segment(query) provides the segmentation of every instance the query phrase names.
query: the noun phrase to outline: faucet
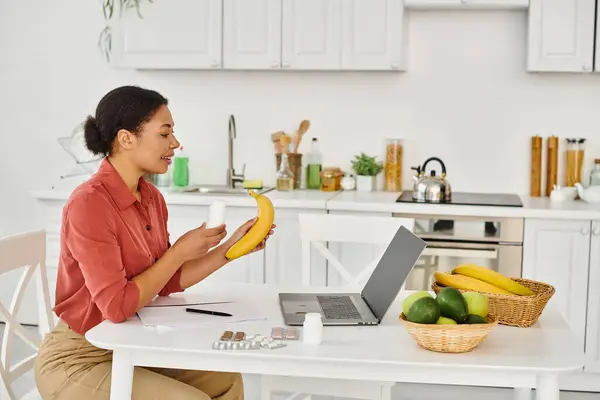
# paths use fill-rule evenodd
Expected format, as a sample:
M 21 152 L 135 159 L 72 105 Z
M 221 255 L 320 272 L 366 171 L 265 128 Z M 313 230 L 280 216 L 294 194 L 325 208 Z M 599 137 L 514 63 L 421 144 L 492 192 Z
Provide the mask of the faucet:
M 228 157 L 227 180 L 227 188 L 235 188 L 235 182 L 243 182 L 245 179 L 245 163 L 243 166 L 241 175 L 236 174 L 235 170 L 233 166 L 233 141 L 236 137 L 236 132 L 235 119 L 233 115 L 230 115 L 229 121 L 228 140 Z

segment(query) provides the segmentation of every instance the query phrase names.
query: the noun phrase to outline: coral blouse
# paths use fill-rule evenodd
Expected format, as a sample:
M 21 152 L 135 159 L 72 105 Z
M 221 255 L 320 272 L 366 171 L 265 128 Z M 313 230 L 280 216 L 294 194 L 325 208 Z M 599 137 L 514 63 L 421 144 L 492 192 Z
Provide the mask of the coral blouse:
M 139 289 L 131 279 L 146 270 L 162 256 L 170 246 L 167 225 L 167 208 L 161 193 L 151 184 L 140 178 L 139 183 L 141 202 L 135 198 L 108 159 L 104 159 L 97 173 L 74 190 L 63 209 L 58 272 L 54 312 L 75 331 L 82 334 L 106 319 L 115 322 L 122 322 L 135 314 L 139 296 Z M 180 283 L 181 267 L 158 294 L 163 296 L 182 291 Z

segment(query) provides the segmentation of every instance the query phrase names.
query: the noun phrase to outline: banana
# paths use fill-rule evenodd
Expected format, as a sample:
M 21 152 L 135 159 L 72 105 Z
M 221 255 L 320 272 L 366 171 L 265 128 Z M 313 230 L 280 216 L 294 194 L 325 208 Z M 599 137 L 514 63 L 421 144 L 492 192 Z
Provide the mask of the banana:
M 227 251 L 226 256 L 227 260 L 234 260 L 246 254 L 256 247 L 267 235 L 271 229 L 274 219 L 274 208 L 272 203 L 269 198 L 263 195 L 259 194 L 252 190 L 249 190 L 249 193 L 256 201 L 258 209 L 258 216 L 257 220 L 247 233 Z
M 527 296 L 536 294 L 532 290 L 509 278 L 497 272 L 485 267 L 473 264 L 462 264 L 455 267 L 452 271 L 453 274 L 458 274 L 478 279 L 506 290 L 514 294 Z
M 500 294 L 512 294 L 511 292 L 488 283 L 468 276 L 446 273 L 435 271 L 434 276 L 436 282 L 444 286 L 449 286 L 458 289 L 487 293 Z

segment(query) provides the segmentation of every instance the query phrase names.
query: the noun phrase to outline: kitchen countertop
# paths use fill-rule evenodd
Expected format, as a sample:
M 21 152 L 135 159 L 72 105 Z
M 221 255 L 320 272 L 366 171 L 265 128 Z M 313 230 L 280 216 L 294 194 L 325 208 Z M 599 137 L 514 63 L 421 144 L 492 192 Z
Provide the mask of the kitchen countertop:
M 555 203 L 544 197 L 534 198 L 527 196 L 520 196 L 524 207 L 474 206 L 434 204 L 398 203 L 396 201 L 400 194 L 380 191 L 366 192 L 349 191 L 341 192 L 326 203 L 329 210 L 348 211 L 381 212 L 415 214 L 427 214 L 467 216 L 504 217 L 539 218 L 562 219 L 600 220 L 600 204 L 591 204 L 580 200 L 562 203 Z
M 328 200 L 337 194 L 334 192 L 326 192 L 307 190 L 297 190 L 290 192 L 281 192 L 276 190 L 272 190 L 263 194 L 272 201 L 275 208 L 321 209 L 325 209 Z M 184 193 L 170 192 L 167 190 L 161 190 L 167 204 L 178 205 L 209 205 L 215 200 L 220 200 L 226 203 L 227 206 L 242 207 L 256 207 L 256 202 L 251 196 L 239 195 L 217 195 L 213 194 L 209 195 L 196 193 Z
M 591 204 L 580 200 L 562 203 L 553 203 L 546 197 L 536 198 L 520 196 L 524 207 L 473 206 L 434 204 L 399 203 L 395 202 L 400 194 L 381 191 L 365 192 L 352 191 L 326 192 L 310 190 L 298 190 L 291 192 L 281 192 L 273 190 L 266 193 L 276 208 L 315 209 L 326 209 L 334 211 L 373 212 L 408 214 L 417 214 L 496 217 L 508 217 L 593 220 L 600 220 L 600 204 Z M 172 192 L 167 188 L 159 188 L 163 194 L 167 203 L 171 205 L 193 205 L 208 206 L 215 200 L 223 200 L 228 206 L 253 207 L 257 204 L 250 196 L 238 195 L 222 195 Z M 66 200 L 75 186 L 81 182 L 75 177 L 72 181 L 64 180 L 51 188 L 29 191 L 32 197 L 45 200 Z
M 244 195 L 233 195 L 201 194 L 197 192 L 185 192 L 175 191 L 168 188 L 158 187 L 163 195 L 167 204 L 172 205 L 209 206 L 214 200 L 219 200 L 225 202 L 228 206 L 239 207 L 256 207 L 256 202 L 252 197 Z M 328 200 L 337 194 L 336 192 L 325 192 L 309 190 L 298 190 L 291 192 L 281 192 L 274 190 L 265 193 L 266 196 L 270 198 L 275 208 L 325 209 Z M 29 191 L 30 196 L 42 200 L 53 200 L 62 201 L 68 199 L 73 189 L 78 185 L 83 182 L 84 178 L 78 177 L 66 178 L 49 188 L 38 189 Z

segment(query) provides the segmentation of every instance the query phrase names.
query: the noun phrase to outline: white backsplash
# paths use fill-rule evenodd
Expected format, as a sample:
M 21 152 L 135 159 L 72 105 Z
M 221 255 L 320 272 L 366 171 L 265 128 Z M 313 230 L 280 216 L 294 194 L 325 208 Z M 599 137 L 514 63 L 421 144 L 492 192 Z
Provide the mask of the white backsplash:
M 318 136 L 325 163 L 348 169 L 351 157 L 362 151 L 383 157 L 385 135 L 398 135 L 405 138 L 404 184 L 410 186 L 410 165 L 421 164 L 428 156 L 439 156 L 446 164 L 453 191 L 515 192 L 527 195 L 529 188 L 529 139 L 532 134 L 589 137 L 585 170 L 587 175 L 595 157 L 600 157 L 600 139 L 597 116 L 600 105 L 600 75 L 566 74 L 531 74 L 525 72 L 526 12 L 411 12 L 409 72 L 400 73 L 176 71 L 146 72 L 114 70 L 107 66 L 95 44 L 104 23 L 98 3 L 70 0 L 59 3 L 36 0 L 27 2 L 0 2 L 0 105 L 3 117 L 0 162 L 4 176 L 0 204 L 0 234 L 38 226 L 29 211 L 35 204 L 26 193 L 31 188 L 48 186 L 69 169 L 70 160 L 55 141 L 58 136 L 68 135 L 73 127 L 94 109 L 101 96 L 119 84 L 137 84 L 156 89 L 169 98 L 176 123 L 176 133 L 191 157 L 191 180 L 212 183 L 225 183 L 228 114 L 236 116 L 238 137 L 235 142 L 235 164 L 237 171 L 246 163 L 246 177 L 263 179 L 267 185 L 274 182 L 275 165 L 270 133 L 280 129 L 291 131 L 303 119 L 310 119 L 311 126 L 300 149 L 307 152 L 311 137 Z

